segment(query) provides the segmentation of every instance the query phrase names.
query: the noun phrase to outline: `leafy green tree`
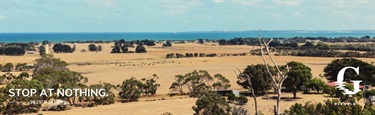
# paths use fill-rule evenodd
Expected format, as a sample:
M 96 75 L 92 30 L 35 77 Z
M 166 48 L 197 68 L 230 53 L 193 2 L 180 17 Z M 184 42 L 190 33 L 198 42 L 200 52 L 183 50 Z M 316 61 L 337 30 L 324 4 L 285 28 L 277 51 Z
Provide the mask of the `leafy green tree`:
M 109 83 L 104 83 L 102 84 L 93 84 L 89 86 L 91 90 L 92 89 L 105 89 L 105 93 L 109 96 L 100 97 L 102 96 L 93 96 L 89 98 L 92 98 L 92 101 L 94 101 L 95 105 L 104 105 L 113 104 L 115 101 L 115 94 L 111 91 L 116 88 L 116 86 Z
M 194 115 L 230 115 L 230 112 L 231 108 L 224 98 L 223 98 L 219 95 L 215 93 L 209 92 L 208 92 L 204 94 L 196 101 L 196 105 L 191 108 L 195 111 Z
M 170 41 L 168 40 L 169 41 L 165 41 L 167 42 L 163 44 L 163 47 L 171 47 L 172 45 Z
M 33 76 L 32 79 L 41 82 L 45 88 L 62 89 L 68 89 L 77 88 L 88 87 L 83 84 L 88 82 L 88 78 L 87 78 L 83 76 L 79 73 L 74 71 L 71 71 L 66 68 L 67 64 L 66 62 L 62 61 L 59 59 L 54 58 L 50 55 L 45 55 L 40 58 L 36 60 L 37 62 L 35 65 L 35 69 L 32 76 Z M 70 105 L 75 105 L 75 97 L 61 96 L 60 99 L 64 99 L 70 103 Z
M 16 56 L 23 55 L 25 54 L 25 50 L 24 47 L 21 46 L 17 44 L 15 45 L 9 45 L 9 44 L 6 46 L 1 46 L 0 49 L 0 55 L 11 55 Z
M 24 63 L 18 63 L 15 68 L 17 72 L 18 71 L 24 71 L 29 69 L 25 66 L 28 64 Z
M 261 91 L 264 95 L 264 93 L 272 88 L 272 80 L 268 73 L 267 72 L 266 65 L 262 64 L 259 64 L 255 65 L 248 65 L 245 69 L 242 74 L 246 74 L 242 76 L 237 76 L 239 77 L 237 83 L 238 84 L 244 88 L 249 89 L 249 81 L 246 76 L 250 77 L 252 86 L 255 92 Z M 270 66 L 269 66 L 271 73 L 275 74 L 276 72 L 274 68 Z
M 133 77 L 124 81 L 123 82 L 121 86 L 119 86 L 119 96 L 122 100 L 122 102 L 126 102 L 137 101 L 140 96 L 142 93 L 142 82 Z
M 157 88 L 160 87 L 160 84 L 156 83 L 157 79 L 159 79 L 159 77 L 155 74 L 153 74 L 152 78 L 148 79 L 142 79 L 143 82 L 142 87 L 142 92 L 146 95 L 155 95 L 156 93 Z
M 102 51 L 103 47 L 102 49 L 102 45 L 98 45 L 98 46 L 97 50 L 100 51 Z
M 296 103 L 290 107 L 290 111 L 289 109 L 286 113 L 289 113 L 289 115 L 308 115 L 308 113 L 304 107 L 303 108 L 302 104 L 298 103 Z
M 25 103 L 29 103 L 30 100 L 40 100 L 43 98 L 39 96 L 42 89 L 44 89 L 43 84 L 35 80 L 30 80 L 32 81 L 26 80 L 25 80 L 18 79 L 14 80 L 5 86 L 5 87 L 0 94 L 7 94 L 5 95 L 1 95 L 0 99 L 1 98 L 4 104 L 4 99 L 7 99 L 7 103 L 5 107 L 4 109 L 3 107 L 3 113 L 1 114 L 22 114 L 27 113 L 36 112 L 39 110 L 40 104 L 22 104 Z M 16 96 L 10 97 L 11 93 L 8 91 L 11 89 L 36 89 L 37 91 L 37 93 L 35 95 L 31 96 Z
M 198 70 L 194 70 L 193 72 L 185 74 L 186 79 L 185 79 L 184 83 L 187 87 L 189 90 L 189 95 L 193 97 L 198 97 L 200 96 L 209 89 L 210 89 L 210 85 L 208 83 L 212 81 L 213 79 L 211 75 L 206 71 L 202 70 L 196 71 Z
M 46 49 L 44 45 L 42 45 L 37 49 L 39 50 L 39 54 L 42 55 L 46 54 Z
M 291 106 L 290 109 L 285 111 L 285 114 L 288 115 L 369 115 L 368 112 L 373 111 L 373 109 L 369 107 L 366 108 L 366 107 L 362 109 L 362 106 L 357 103 L 355 103 L 348 105 L 340 105 L 340 102 L 337 100 L 327 100 L 323 103 L 313 104 L 310 102 L 306 102 L 305 105 L 304 105 L 297 103 Z
M 249 101 L 248 100 L 245 96 L 242 95 L 238 97 L 237 100 L 239 104 L 245 104 Z
M 311 48 L 315 46 L 312 42 L 307 42 L 303 45 L 302 46 L 302 47 L 309 48 Z
M 135 50 L 136 50 L 136 53 L 146 53 L 147 52 L 145 47 L 141 44 L 138 44 L 138 45 Z
M 329 50 L 330 48 L 330 46 L 322 42 L 320 42 L 315 46 L 320 50 Z
M 233 102 L 237 100 L 237 98 L 234 93 L 230 93 L 227 98 L 229 100 L 227 101 Z
M 16 78 L 16 76 L 11 73 L 8 72 L 0 76 L 0 84 L 7 84 Z
M 95 44 L 91 44 L 87 47 L 89 47 L 89 51 L 98 51 L 98 48 Z
M 220 74 L 215 74 L 214 76 L 215 80 L 213 84 L 212 83 L 212 87 L 214 90 L 227 89 L 231 87 L 230 82 L 229 80 Z
M 65 67 L 68 65 L 66 62 L 59 59 L 53 57 L 53 55 L 44 55 L 40 58 L 36 59 L 35 70 L 34 68 L 33 74 L 37 74 L 39 73 L 41 69 L 46 68 L 50 68 L 54 71 L 58 71 L 69 70 Z
M 200 44 L 204 44 L 205 42 L 205 40 L 203 39 L 198 39 L 198 43 Z
M 226 78 L 220 74 L 215 74 L 213 78 L 207 71 L 203 70 L 198 70 L 200 71 L 194 70 L 193 72 L 185 74 L 186 75 L 176 75 L 175 78 L 176 81 L 171 84 L 170 89 L 177 90 L 182 94 L 183 92 L 184 87 L 185 87 L 189 90 L 188 92 L 191 97 L 199 97 L 205 92 L 212 89 L 216 90 L 221 89 L 225 89 L 230 87 L 230 81 Z M 214 83 L 212 85 L 210 84 L 213 80 Z
M 12 71 L 14 67 L 12 63 L 6 63 L 2 69 L 2 72 L 8 72 Z
M 171 84 L 170 89 L 177 90 L 181 93 L 179 94 L 181 94 L 185 93 L 183 91 L 183 87 L 185 84 L 186 77 L 182 75 L 176 75 L 175 78 L 176 81 L 172 83 L 172 86 Z
M 308 86 L 312 89 L 316 90 L 318 94 L 319 93 L 324 89 L 325 83 L 324 81 L 318 78 L 313 78 L 308 82 Z
M 72 47 L 74 48 L 71 48 L 71 46 L 63 44 L 57 43 L 59 44 L 55 44 L 52 48 L 54 52 L 59 53 L 70 53 L 74 52 L 75 48 L 74 49 L 75 46 Z
M 344 82 L 350 82 L 350 80 L 361 80 L 365 82 L 370 85 L 375 85 L 375 77 L 375 66 L 357 59 L 347 58 L 343 58 L 345 59 L 338 59 L 334 60 L 324 68 L 325 75 L 324 73 L 324 75 L 328 80 L 333 81 L 337 81 L 337 77 L 338 73 L 342 68 L 350 66 L 355 67 L 359 67 L 359 75 L 356 74 L 354 70 L 350 69 L 347 69 L 344 74 L 345 80 L 344 78 Z
M 287 64 L 290 68 L 290 70 L 287 75 L 288 75 L 287 79 L 284 82 L 284 86 L 285 86 L 287 90 L 291 91 L 293 93 L 293 97 L 296 98 L 296 95 L 297 91 L 301 90 L 301 86 L 306 86 L 308 82 L 312 77 L 311 68 L 310 68 L 302 63 L 301 62 L 297 62 L 293 61 L 292 62 L 288 62 Z
M 113 47 L 111 53 L 121 53 L 121 43 L 117 42 L 115 42 Z
M 30 77 L 29 73 L 25 72 L 22 72 L 19 76 L 18 75 L 16 79 L 20 79 L 23 80 Z

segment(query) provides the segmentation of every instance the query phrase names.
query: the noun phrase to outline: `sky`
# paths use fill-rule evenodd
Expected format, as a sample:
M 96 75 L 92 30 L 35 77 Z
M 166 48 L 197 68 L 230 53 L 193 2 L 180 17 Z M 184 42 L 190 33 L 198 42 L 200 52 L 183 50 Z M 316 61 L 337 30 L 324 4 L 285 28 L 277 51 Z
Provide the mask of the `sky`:
M 256 30 L 260 29 L 265 30 L 375 30 L 375 0 L 0 0 L 0 32 L 105 32 L 170 32 L 193 31 L 210 31 L 233 30 L 237 31 L 248 30 Z

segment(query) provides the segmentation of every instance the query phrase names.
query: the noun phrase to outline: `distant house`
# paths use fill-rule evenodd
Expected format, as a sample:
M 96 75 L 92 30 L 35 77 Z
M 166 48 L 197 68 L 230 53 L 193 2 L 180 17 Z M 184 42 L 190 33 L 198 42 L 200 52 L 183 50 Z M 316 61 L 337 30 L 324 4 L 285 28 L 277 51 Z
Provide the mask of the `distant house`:
M 240 96 L 240 94 L 238 90 L 217 90 L 213 91 L 215 92 L 222 96 L 227 96 L 231 93 L 232 93 L 236 96 Z
M 34 54 L 36 52 L 32 51 L 27 51 L 27 54 Z

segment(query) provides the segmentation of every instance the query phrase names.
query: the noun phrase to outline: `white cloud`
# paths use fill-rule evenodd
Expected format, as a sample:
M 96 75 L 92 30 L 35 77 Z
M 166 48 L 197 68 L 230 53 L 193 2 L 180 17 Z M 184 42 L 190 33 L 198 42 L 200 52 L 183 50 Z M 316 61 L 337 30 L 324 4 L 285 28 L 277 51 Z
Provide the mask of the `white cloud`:
M 87 4 L 90 6 L 97 7 L 114 7 L 118 5 L 118 1 L 116 0 L 87 0 Z
M 6 16 L 2 15 L 0 15 L 0 20 L 6 20 L 8 18 Z
M 214 3 L 223 3 L 225 1 L 223 0 L 213 0 Z
M 257 5 L 265 1 L 263 0 L 234 0 L 234 2 L 239 3 L 243 5 Z
M 169 14 L 179 14 L 184 12 L 192 8 L 201 4 L 198 0 L 161 0 L 161 2 L 165 5 L 163 5 L 166 10 L 168 11 L 165 11 Z
M 294 6 L 298 6 L 303 0 L 272 0 L 275 4 L 280 5 Z
M 361 17 L 360 14 L 364 14 L 367 12 L 361 12 L 364 11 L 369 11 L 366 13 L 371 13 L 371 9 L 370 11 L 369 8 L 373 7 L 374 1 L 368 0 L 346 1 L 348 0 L 332 0 L 334 1 L 319 2 L 321 7 L 322 11 L 330 13 L 336 16 L 341 16 L 353 18 L 356 17 Z M 362 13 L 359 13 L 360 12 Z

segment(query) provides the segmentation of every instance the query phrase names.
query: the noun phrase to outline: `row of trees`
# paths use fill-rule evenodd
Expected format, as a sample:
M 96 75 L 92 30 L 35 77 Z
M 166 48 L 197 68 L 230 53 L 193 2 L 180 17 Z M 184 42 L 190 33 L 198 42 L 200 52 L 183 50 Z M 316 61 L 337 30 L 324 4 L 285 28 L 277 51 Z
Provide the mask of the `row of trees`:
M 0 70 L 3 72 L 9 72 L 14 70 L 17 71 L 27 71 L 33 68 L 30 67 L 26 65 L 28 64 L 24 63 L 17 63 L 17 65 L 15 66 L 11 63 L 7 63 L 3 66 L 4 65 L 0 64 Z
M 61 99 L 67 101 L 71 105 L 77 105 L 77 102 L 88 102 L 92 105 L 105 104 L 109 104 L 114 103 L 115 97 L 111 90 L 112 90 L 114 86 L 106 83 L 100 84 L 95 84 L 88 86 L 84 84 L 89 80 L 77 72 L 68 70 L 66 67 L 68 64 L 64 61 L 52 57 L 52 55 L 43 55 L 42 58 L 37 59 L 36 62 L 34 71 L 32 75 L 33 76 L 31 80 L 25 79 L 29 76 L 28 73 L 22 72 L 17 78 L 10 74 L 0 77 L 3 83 L 7 82 L 5 87 L 0 88 L 1 93 L 0 98 L 1 104 L 0 108 L 4 114 L 19 114 L 24 113 L 35 112 L 40 109 L 40 104 L 23 104 L 25 103 L 29 103 L 30 100 L 38 100 Z M 40 97 L 39 95 L 42 89 L 47 89 L 51 88 L 55 90 L 59 89 L 86 88 L 102 88 L 106 89 L 108 96 L 104 97 L 95 96 L 89 97 L 56 97 L 55 93 L 50 97 Z M 9 89 L 37 89 L 37 94 L 31 97 L 15 96 L 9 98 Z
M 204 53 L 193 53 L 195 54 L 191 53 L 186 53 L 185 55 L 183 54 L 178 53 L 174 54 L 175 53 L 169 53 L 171 54 L 167 54 L 166 57 L 167 58 L 183 58 L 188 57 L 186 58 L 193 57 L 215 57 L 218 55 L 215 53 L 206 54 Z
M 374 37 L 371 38 L 370 36 L 364 36 L 362 37 L 336 37 L 332 38 L 326 37 L 298 37 L 284 38 L 280 37 L 274 39 L 278 39 L 273 42 L 274 43 L 269 44 L 271 48 L 272 47 L 276 45 L 272 45 L 281 41 L 285 43 L 294 43 L 289 45 L 293 46 L 297 45 L 293 42 L 300 43 L 304 43 L 308 41 L 309 40 L 318 40 L 324 42 L 375 42 Z M 249 37 L 245 38 L 235 38 L 226 40 L 226 39 L 217 40 L 216 42 L 218 42 L 220 46 L 221 45 L 259 45 L 259 42 L 257 38 Z M 264 39 L 268 40 L 271 38 L 265 38 Z M 284 44 L 279 44 L 282 45 L 286 45 Z
M 323 103 L 321 103 L 315 104 L 311 102 L 307 102 L 303 105 L 299 103 L 297 103 L 291 106 L 289 110 L 285 110 L 285 114 L 288 115 L 318 115 L 316 114 L 323 115 L 327 114 L 334 115 L 371 115 L 375 113 L 375 107 L 367 104 L 363 107 L 357 103 L 355 103 L 348 105 L 337 105 L 340 104 L 340 101 L 336 100 L 327 100 Z
M 102 46 L 100 45 L 96 46 L 95 44 L 90 44 L 88 47 L 89 51 L 98 51 L 96 52 L 100 51 L 98 52 L 102 51 Z
M 174 91 L 178 91 L 181 93 L 179 94 L 184 94 L 188 93 L 190 97 L 198 97 L 202 96 L 204 92 L 208 91 L 213 90 L 227 89 L 231 87 L 230 82 L 229 80 L 220 74 L 216 74 L 212 76 L 206 71 L 202 70 L 196 71 L 198 70 L 194 70 L 193 72 L 185 74 L 186 75 L 176 75 L 175 78 L 176 81 L 171 84 L 170 89 Z M 188 91 L 184 93 L 184 89 L 188 89 Z
M 25 48 L 24 50 L 21 46 L 11 45 L 9 46 L 4 46 L 0 47 L 0 55 L 16 55 L 14 56 L 24 55 L 25 53 Z
M 122 39 L 119 41 L 115 41 L 114 45 L 112 49 L 111 53 L 134 53 L 131 51 L 129 51 L 128 47 L 134 47 L 133 44 L 133 42 L 126 42 L 126 41 Z M 143 45 L 144 42 L 146 43 L 150 43 L 149 42 L 145 42 L 145 41 L 143 42 L 138 41 L 137 43 L 139 43 L 135 49 L 135 52 L 138 53 L 145 53 L 147 52 L 145 47 Z
M 122 85 L 118 85 L 117 87 L 119 87 L 119 96 L 122 100 L 120 101 L 125 102 L 137 101 L 139 97 L 140 97 L 142 93 L 147 96 L 151 95 L 155 95 L 158 87 L 161 85 L 157 83 L 156 82 L 159 77 L 155 74 L 150 78 L 144 78 L 140 80 L 137 80 L 137 79 L 133 77 L 129 79 L 123 81 Z

